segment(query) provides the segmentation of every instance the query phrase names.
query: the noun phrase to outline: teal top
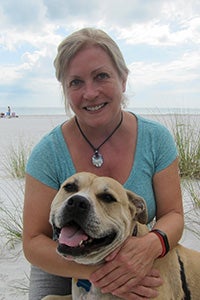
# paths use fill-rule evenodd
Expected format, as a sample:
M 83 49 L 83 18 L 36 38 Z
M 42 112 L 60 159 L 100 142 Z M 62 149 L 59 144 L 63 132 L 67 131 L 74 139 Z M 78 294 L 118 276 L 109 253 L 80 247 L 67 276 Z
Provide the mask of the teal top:
M 146 202 L 148 210 L 148 223 L 156 216 L 156 203 L 152 181 L 154 174 L 166 168 L 174 161 L 177 156 L 177 152 L 174 140 L 167 128 L 157 122 L 145 119 L 140 116 L 136 116 L 138 123 L 138 130 L 136 150 L 134 160 L 131 171 L 127 180 L 124 184 L 124 187 L 136 193 L 144 198 Z M 33 149 L 27 164 L 26 170 L 28 174 L 45 184 L 57 190 L 65 180 L 76 172 L 76 170 L 66 143 L 63 136 L 61 126 L 63 125 L 57 125 L 51 132 L 44 136 L 41 140 Z

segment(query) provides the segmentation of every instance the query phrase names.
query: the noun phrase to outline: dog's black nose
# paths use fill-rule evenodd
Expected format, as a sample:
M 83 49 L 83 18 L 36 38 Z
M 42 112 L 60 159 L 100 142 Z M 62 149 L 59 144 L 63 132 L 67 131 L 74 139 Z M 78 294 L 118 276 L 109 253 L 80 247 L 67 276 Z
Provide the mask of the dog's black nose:
M 90 213 L 91 207 L 91 205 L 87 198 L 84 197 L 80 195 L 75 195 L 71 197 L 70 197 L 65 204 L 65 205 L 61 211 L 59 217 L 59 227 L 61 227 L 65 226 L 65 224 L 70 222 L 73 221 L 80 225 L 84 223 L 87 218 L 89 213 Z
M 84 197 L 80 195 L 74 195 L 76 196 L 72 196 L 69 200 L 68 198 L 67 204 L 67 208 L 71 210 L 82 211 L 82 212 L 87 211 L 89 210 L 90 206 L 90 204 L 88 200 Z

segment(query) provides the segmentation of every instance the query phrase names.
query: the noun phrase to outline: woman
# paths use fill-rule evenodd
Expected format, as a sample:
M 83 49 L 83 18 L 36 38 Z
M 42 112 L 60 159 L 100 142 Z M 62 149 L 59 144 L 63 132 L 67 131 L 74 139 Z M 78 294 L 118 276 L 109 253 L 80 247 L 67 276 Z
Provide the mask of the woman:
M 122 55 L 116 43 L 103 31 L 89 28 L 85 28 L 76 32 L 69 36 L 60 44 L 55 62 L 56 73 L 57 79 L 61 82 L 66 100 L 66 107 L 70 107 L 74 114 L 70 119 L 50 132 L 34 149 L 27 165 L 26 185 L 24 209 L 24 229 L 23 242 L 25 255 L 32 265 L 30 295 L 31 300 L 36 300 L 47 294 L 65 294 L 67 289 L 67 277 L 72 277 L 88 279 L 101 288 L 103 292 L 110 292 L 124 299 L 145 299 L 157 296 L 156 287 L 162 285 L 162 280 L 156 270 L 152 269 L 153 261 L 160 256 L 164 256 L 169 249 L 176 245 L 181 236 L 183 228 L 183 213 L 178 168 L 177 154 L 173 139 L 167 130 L 159 124 L 144 119 L 122 109 L 126 87 L 128 71 Z M 156 216 L 156 222 L 153 229 L 159 229 L 139 238 L 130 236 L 123 245 L 109 256 L 106 263 L 102 267 L 80 265 L 64 260 L 56 252 L 56 242 L 52 240 L 52 230 L 48 221 L 51 203 L 64 179 L 79 171 L 88 171 L 100 176 L 109 176 L 117 180 L 127 188 L 142 196 L 146 201 L 148 209 L 149 223 Z

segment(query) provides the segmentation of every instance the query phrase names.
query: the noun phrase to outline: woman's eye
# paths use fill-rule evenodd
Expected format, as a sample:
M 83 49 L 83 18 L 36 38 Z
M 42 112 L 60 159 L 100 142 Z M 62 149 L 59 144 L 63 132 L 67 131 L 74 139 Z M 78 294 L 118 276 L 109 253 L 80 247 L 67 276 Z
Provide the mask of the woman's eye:
M 69 85 L 71 87 L 78 87 L 81 83 L 82 81 L 79 79 L 75 79 L 71 81 Z
M 98 73 L 97 78 L 101 80 L 109 78 L 109 75 L 106 73 L 103 72 L 99 74 Z

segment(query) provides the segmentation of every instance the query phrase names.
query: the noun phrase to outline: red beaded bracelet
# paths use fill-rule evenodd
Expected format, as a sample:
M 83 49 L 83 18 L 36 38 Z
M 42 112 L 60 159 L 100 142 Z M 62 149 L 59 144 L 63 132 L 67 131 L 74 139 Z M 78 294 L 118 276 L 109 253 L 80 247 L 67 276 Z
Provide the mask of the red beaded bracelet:
M 170 249 L 168 239 L 166 234 L 162 231 L 158 229 L 154 229 L 149 232 L 155 233 L 158 237 L 161 243 L 162 247 L 162 252 L 160 256 L 159 257 L 159 258 L 163 257 L 168 253 Z

